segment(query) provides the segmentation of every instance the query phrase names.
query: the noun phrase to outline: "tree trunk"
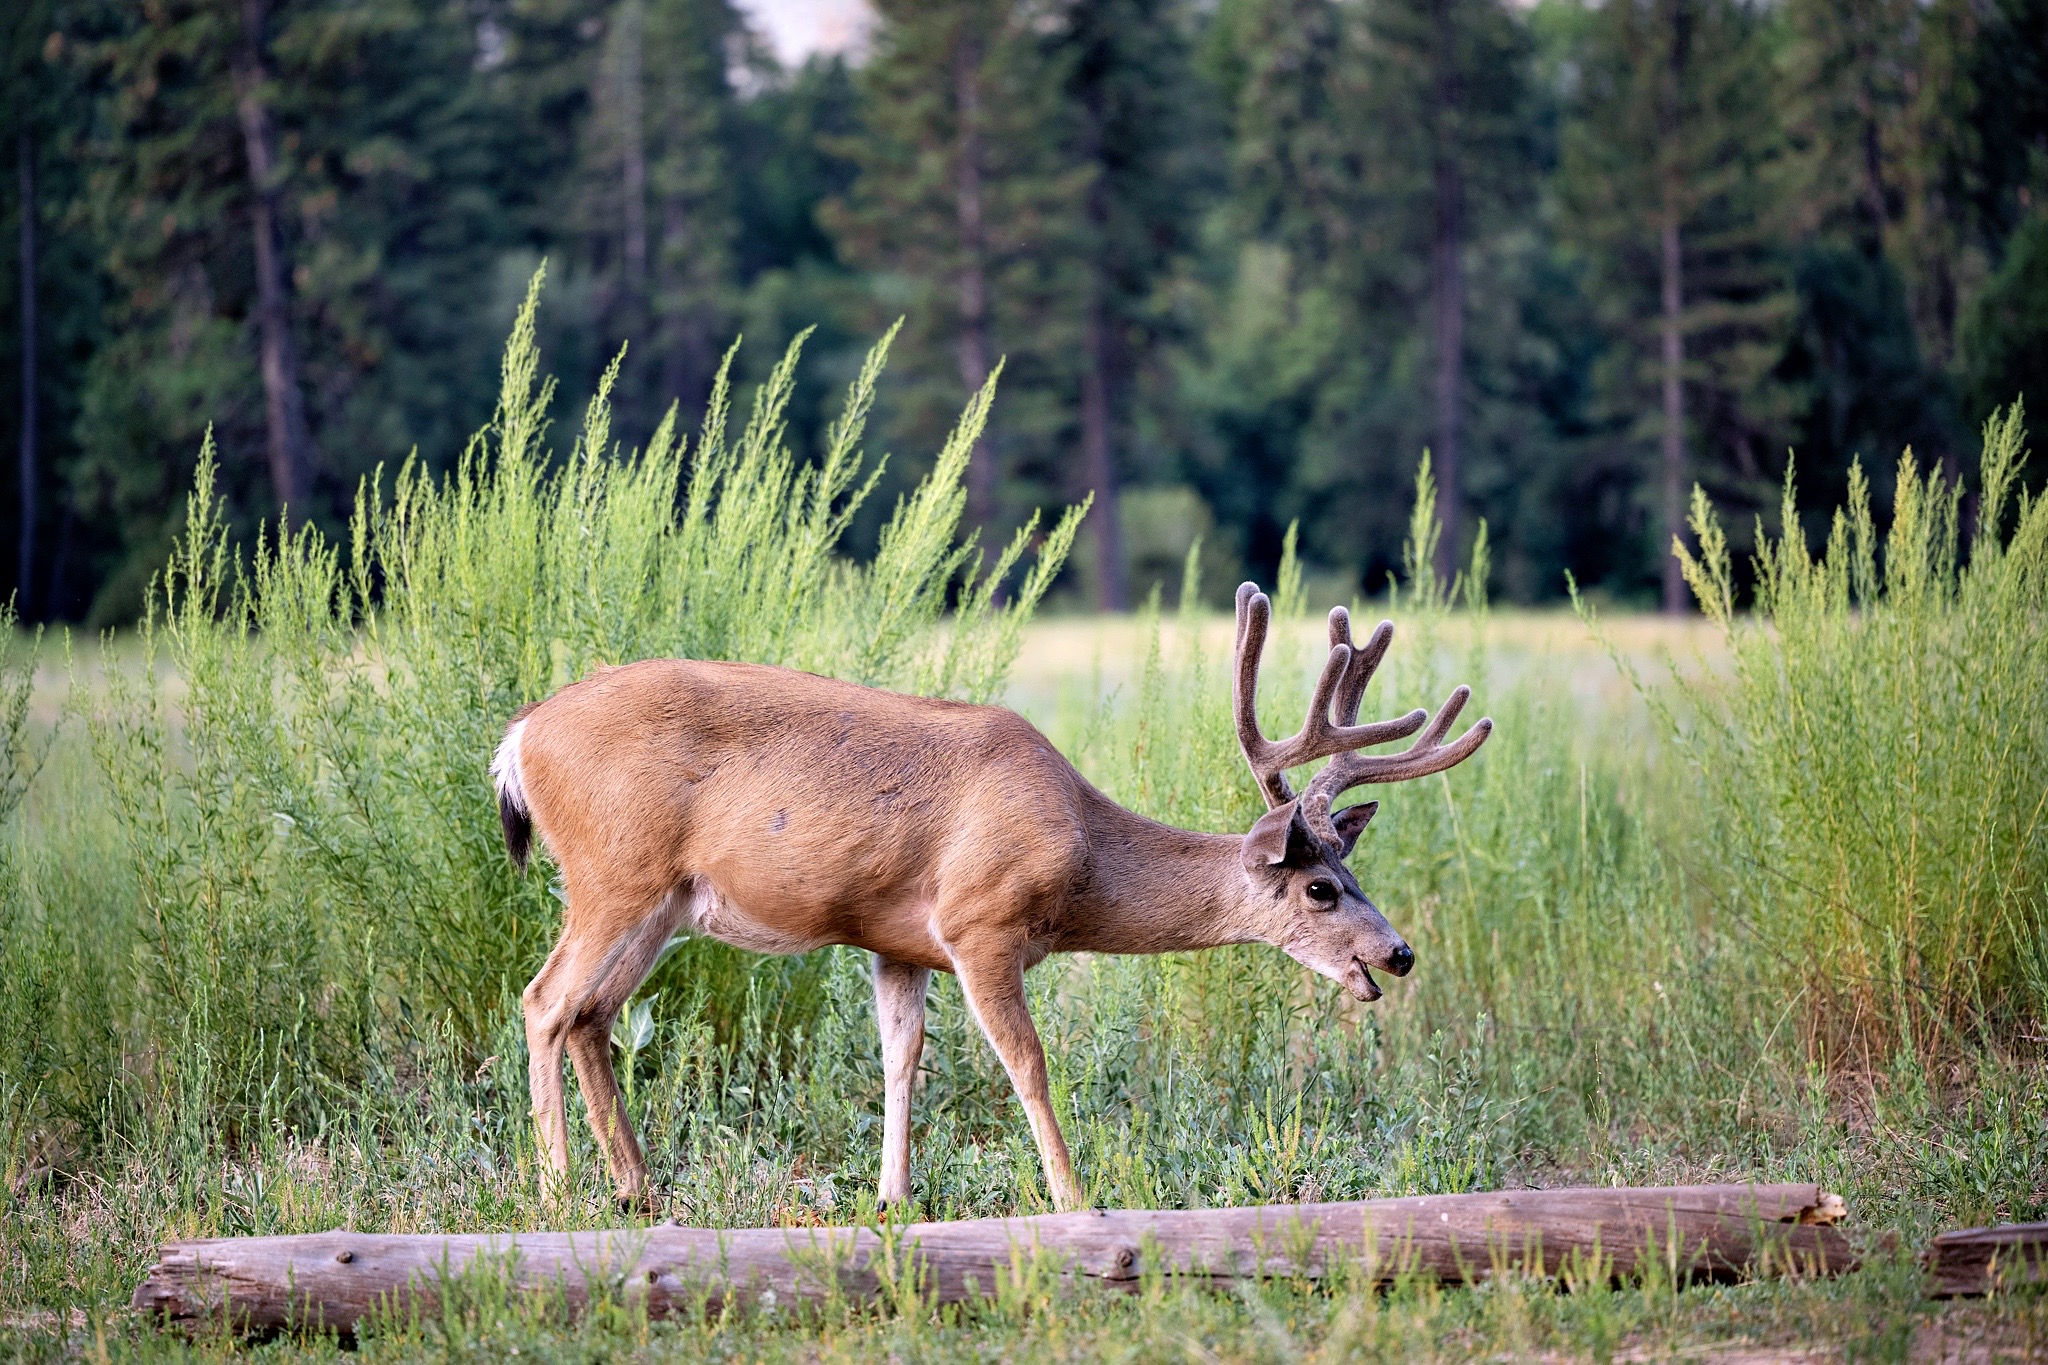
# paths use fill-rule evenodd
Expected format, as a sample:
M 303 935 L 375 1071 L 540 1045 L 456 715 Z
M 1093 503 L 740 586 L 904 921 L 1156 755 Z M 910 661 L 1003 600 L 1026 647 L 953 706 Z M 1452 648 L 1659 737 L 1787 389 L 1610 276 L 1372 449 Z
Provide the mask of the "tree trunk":
M 1082 379 L 1082 432 L 1085 475 L 1094 499 L 1091 518 L 1097 563 L 1096 586 L 1097 608 L 1105 612 L 1122 611 L 1129 605 L 1128 572 L 1120 519 L 1119 488 L 1114 449 L 1116 344 L 1108 314 L 1111 287 L 1104 258 L 1108 249 L 1109 211 L 1104 158 L 1102 94 L 1098 82 L 1084 94 L 1086 154 L 1095 171 L 1086 196 L 1086 211 L 1093 244 L 1089 271 Z
M 301 386 L 300 366 L 291 326 L 291 267 L 282 236 L 281 192 L 278 184 L 274 131 L 262 88 L 267 82 L 266 0 L 241 0 L 242 42 L 235 63 L 237 106 L 251 188 L 262 378 L 264 383 L 269 466 L 282 521 L 288 510 L 303 515 L 310 498 L 313 452 Z
M 1128 605 L 1128 575 L 1121 527 L 1117 476 L 1114 465 L 1111 360 L 1109 330 L 1100 284 L 1091 291 L 1085 330 L 1086 357 L 1082 377 L 1082 414 L 1084 457 L 1088 483 L 1094 497 L 1092 517 L 1097 565 L 1096 583 L 1097 609 L 1106 612 L 1123 611 Z
M 647 209 L 643 74 L 644 18 L 640 0 L 621 0 L 618 14 L 619 36 L 618 102 L 621 144 L 621 172 L 624 285 L 630 312 L 637 318 L 645 304 L 648 275 L 649 243 Z
M 983 188 L 980 80 L 981 51 L 979 36 L 964 28 L 954 49 L 955 102 L 959 126 L 956 207 L 960 260 L 958 283 L 959 329 L 956 356 L 962 384 L 971 396 L 987 382 L 990 371 Z M 989 438 L 984 431 L 971 453 L 967 477 L 968 516 L 977 526 L 990 526 L 994 520 L 998 478 Z
M 656 412 L 677 401 L 685 412 L 698 410 L 706 400 L 717 359 L 709 325 L 696 306 L 683 273 L 690 269 L 692 245 L 690 238 L 692 219 L 689 205 L 680 191 L 663 196 L 661 249 L 655 271 L 658 284 L 654 301 L 662 350 L 661 365 L 662 389 Z
M 1684 347 L 1682 328 L 1683 296 L 1682 209 L 1685 171 L 1679 152 L 1684 131 L 1680 105 L 1689 54 L 1687 18 L 1682 0 L 1670 0 L 1661 10 L 1665 48 L 1659 83 L 1658 121 L 1661 137 L 1658 151 L 1660 262 L 1660 323 L 1662 400 L 1661 483 L 1662 544 L 1661 605 L 1665 614 L 1683 614 L 1687 605 L 1687 590 L 1674 548 L 1684 536 L 1686 455 L 1683 381 Z
M 1662 570 L 1662 610 L 1679 615 L 1687 609 L 1686 587 L 1674 547 L 1684 533 L 1685 504 L 1684 487 L 1685 464 L 1684 415 L 1682 376 L 1684 350 L 1681 329 L 1682 297 L 1682 250 L 1675 189 L 1667 184 L 1661 226 L 1661 351 L 1663 420 L 1662 439 L 1662 515 L 1664 535 Z
M 1131 1291 L 1148 1272 L 1184 1277 L 1217 1290 L 1258 1278 L 1319 1279 L 1343 1275 L 1348 1286 L 1363 1290 L 1407 1275 L 1450 1283 L 1480 1282 L 1499 1274 L 1533 1273 L 1585 1284 L 1625 1279 L 1651 1263 L 1677 1278 L 1732 1279 L 1751 1274 L 1840 1274 L 1858 1261 L 1835 1221 L 1843 1204 L 1814 1185 L 1721 1185 L 1638 1189 L 1597 1187 L 1208 1210 L 1091 1212 L 897 1226 L 704 1230 L 664 1226 L 607 1232 L 461 1235 L 370 1235 L 347 1232 L 169 1243 L 133 1295 L 133 1307 L 151 1317 L 196 1328 L 260 1332 L 325 1328 L 347 1337 L 374 1311 L 434 1313 L 444 1275 L 500 1278 L 514 1295 L 543 1294 L 579 1315 L 603 1294 L 642 1304 L 651 1317 L 831 1303 L 897 1302 L 911 1283 L 928 1305 L 990 1297 L 1036 1263 L 1069 1281 Z
M 76 539 L 77 518 L 75 505 L 66 499 L 60 503 L 62 510 L 55 546 L 48 572 L 43 579 L 44 590 L 39 599 L 42 615 L 47 618 L 60 614 L 66 607 L 65 586 L 68 576 L 68 569 Z
M 1462 544 L 1464 516 L 1461 463 L 1461 426 L 1463 383 L 1464 284 L 1462 254 L 1465 189 L 1458 137 L 1463 94 L 1452 11 L 1453 0 L 1435 0 L 1434 71 L 1432 102 L 1434 217 L 1431 257 L 1431 277 L 1435 348 L 1435 427 L 1433 459 L 1442 534 L 1435 553 L 1438 579 L 1448 586 L 1455 572 Z
M 1884 181 L 1881 130 L 1874 112 L 1874 102 L 1867 89 L 1863 92 L 1861 141 L 1864 166 L 1863 196 L 1865 213 L 1869 221 L 1868 256 L 1875 261 L 1884 256 L 1886 232 L 1888 225 L 1887 193 Z
M 34 611 L 33 580 L 37 508 L 38 408 L 38 378 L 37 257 L 35 233 L 37 203 L 34 170 L 34 143 L 26 124 L 18 132 L 20 207 L 19 241 L 20 277 L 21 371 L 19 463 L 20 500 L 19 505 L 20 528 L 16 597 L 17 610 L 25 618 Z

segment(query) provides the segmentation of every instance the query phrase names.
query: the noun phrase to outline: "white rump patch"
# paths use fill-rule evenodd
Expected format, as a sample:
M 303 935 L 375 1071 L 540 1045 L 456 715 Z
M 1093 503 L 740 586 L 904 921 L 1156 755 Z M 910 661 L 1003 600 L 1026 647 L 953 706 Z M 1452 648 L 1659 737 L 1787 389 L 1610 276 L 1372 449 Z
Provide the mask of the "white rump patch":
M 489 771 L 498 793 L 523 814 L 531 814 L 523 784 L 520 768 L 520 745 L 527 720 L 521 719 L 510 726 L 490 765 Z

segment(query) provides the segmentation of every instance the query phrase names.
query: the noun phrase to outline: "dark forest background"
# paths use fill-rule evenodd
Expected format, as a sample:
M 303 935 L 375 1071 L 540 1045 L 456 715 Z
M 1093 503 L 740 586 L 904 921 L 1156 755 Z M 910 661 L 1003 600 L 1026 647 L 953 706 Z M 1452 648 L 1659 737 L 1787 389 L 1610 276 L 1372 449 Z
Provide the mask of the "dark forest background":
M 617 431 L 630 447 L 678 397 L 690 420 L 736 334 L 741 377 L 758 378 L 798 330 L 815 325 L 793 439 L 807 447 L 871 339 L 905 315 L 879 426 L 894 485 L 913 480 L 970 392 L 1000 360 L 1003 388 L 970 474 L 971 518 L 1006 531 L 1039 506 L 1097 497 L 1066 593 L 1114 609 L 1167 580 L 1198 533 L 1217 589 L 1273 566 L 1289 522 L 1327 586 L 1378 591 L 1398 556 L 1418 455 L 1432 449 L 1452 558 L 1487 525 L 1496 591 L 1518 602 L 1556 597 L 1568 571 L 1624 603 L 1679 602 L 1666 548 L 1681 496 L 1698 480 L 1724 506 L 1770 508 L 1795 450 L 1802 505 L 1834 508 L 1860 453 L 1882 494 L 1903 445 L 1967 479 L 1979 422 L 1995 404 L 2048 392 L 2048 0 L 1542 0 L 881 0 L 868 54 L 782 69 L 728 0 L 15 0 L 0 23 L 0 144 L 11 269 L 0 271 L 0 437 L 19 458 L 0 515 L 10 545 L 0 577 L 31 619 L 132 620 L 178 526 L 204 429 L 213 424 L 232 513 L 246 534 L 278 510 L 338 526 L 364 476 L 409 454 L 445 467 L 491 410 L 500 344 L 529 275 L 548 261 L 545 349 L 569 416 L 625 341 Z

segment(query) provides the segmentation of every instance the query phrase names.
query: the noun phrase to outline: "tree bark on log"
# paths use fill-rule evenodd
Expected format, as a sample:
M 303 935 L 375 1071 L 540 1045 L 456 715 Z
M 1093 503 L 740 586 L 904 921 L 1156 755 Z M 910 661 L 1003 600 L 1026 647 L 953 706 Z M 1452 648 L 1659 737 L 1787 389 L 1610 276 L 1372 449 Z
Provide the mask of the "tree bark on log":
M 596 1298 L 643 1302 L 652 1317 L 890 1299 L 948 1303 L 996 1294 L 1042 1256 L 1045 1270 L 1130 1290 L 1148 1273 L 1190 1277 L 1218 1288 L 1242 1278 L 1346 1278 L 1360 1288 L 1410 1275 L 1452 1283 L 1477 1282 L 1501 1273 L 1543 1274 L 1577 1282 L 1624 1277 L 1655 1267 L 1677 1278 L 1729 1279 L 1762 1273 L 1835 1274 L 1854 1267 L 1857 1257 L 1837 1227 L 1843 1203 L 1812 1185 L 1712 1185 L 1650 1188 L 1578 1188 L 1189 1211 L 1106 1211 L 874 1227 L 803 1227 L 725 1230 L 660 1227 L 573 1233 L 398 1235 L 347 1232 L 168 1243 L 132 1298 L 134 1308 L 170 1323 L 255 1333 L 331 1329 L 346 1337 L 376 1313 L 432 1311 L 449 1276 L 503 1275 L 514 1294 L 541 1295 L 578 1314 Z
M 2026 1285 L 2048 1285 L 2048 1221 L 1949 1231 L 1937 1236 L 1926 1257 L 1933 1279 L 1933 1294 L 1938 1297 L 1975 1296 L 2007 1291 Z

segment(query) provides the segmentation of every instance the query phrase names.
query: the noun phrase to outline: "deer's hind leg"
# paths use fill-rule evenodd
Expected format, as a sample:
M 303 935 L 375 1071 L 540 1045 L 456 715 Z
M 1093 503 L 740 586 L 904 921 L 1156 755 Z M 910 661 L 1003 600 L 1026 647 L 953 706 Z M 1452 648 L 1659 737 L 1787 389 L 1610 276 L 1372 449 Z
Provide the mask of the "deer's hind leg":
M 923 1045 L 926 1000 L 931 970 L 874 955 L 874 986 L 885 1076 L 884 1137 L 878 1200 L 885 1206 L 902 1204 L 910 1200 L 910 1127 L 913 1085 Z
M 575 972 L 581 944 L 565 930 L 541 968 L 521 994 L 528 1051 L 531 1116 L 547 1165 L 557 1179 L 565 1181 L 570 1170 L 562 1071 L 568 1020 L 561 1003 L 562 981 Z
M 648 1203 L 646 1162 L 618 1083 L 610 1051 L 610 1031 L 621 1010 L 649 973 L 684 914 L 683 898 L 673 895 L 663 898 L 621 945 L 611 964 L 588 989 L 568 1031 L 568 1053 L 574 1065 L 590 1122 L 605 1150 L 620 1204 L 643 1209 Z
M 573 1062 L 589 1119 L 604 1149 L 620 1199 L 637 1203 L 645 1197 L 646 1163 L 623 1103 L 609 1051 L 609 1030 L 619 1011 L 647 974 L 683 914 L 680 897 L 662 897 L 655 905 L 603 910 L 600 898 L 571 890 L 571 909 L 560 941 L 524 995 L 535 1118 L 558 1176 L 568 1174 L 568 1154 L 561 1063 L 565 1049 Z

